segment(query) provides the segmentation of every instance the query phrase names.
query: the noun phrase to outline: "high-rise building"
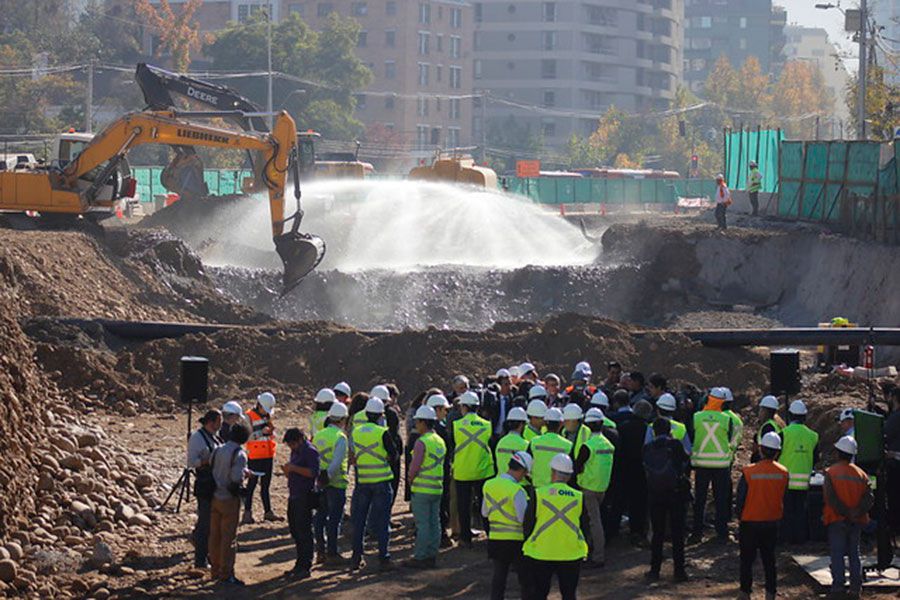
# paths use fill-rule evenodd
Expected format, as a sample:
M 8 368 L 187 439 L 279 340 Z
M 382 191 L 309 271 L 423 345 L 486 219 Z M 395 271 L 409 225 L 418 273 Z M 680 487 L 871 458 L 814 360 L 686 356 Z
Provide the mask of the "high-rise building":
M 681 74 L 683 0 L 594 0 L 589 2 L 569 0 L 545 1 L 482 0 L 474 2 L 475 34 L 474 86 L 489 93 L 486 112 L 488 120 L 493 122 L 513 116 L 517 125 L 541 135 L 545 146 L 563 147 L 572 134 L 587 135 L 596 129 L 598 118 L 610 105 L 632 113 L 666 108 L 674 96 Z M 476 110 L 474 133 L 477 142 L 481 133 L 481 110 Z
M 880 65 L 885 67 L 888 74 L 888 81 L 895 85 L 900 85 L 900 0 L 869 0 L 868 5 L 871 11 L 871 18 L 875 21 L 878 31 L 875 41 L 876 54 Z
M 757 57 L 763 72 L 774 78 L 778 76 L 784 63 L 784 29 L 787 19 L 784 9 L 773 5 L 772 0 L 685 0 L 684 80 L 693 92 L 701 93 L 708 76 L 716 62 L 724 54 L 737 70 L 749 56 Z
M 824 116 L 821 120 L 820 134 L 822 137 L 839 138 L 844 127 L 849 128 L 849 111 L 845 99 L 849 75 L 846 67 L 839 55 L 838 49 L 830 40 L 825 29 L 817 28 L 810 28 L 790 25 L 785 28 L 786 43 L 784 51 L 786 61 L 799 60 L 807 62 L 818 69 L 826 86 L 830 91 L 834 100 L 832 114 Z

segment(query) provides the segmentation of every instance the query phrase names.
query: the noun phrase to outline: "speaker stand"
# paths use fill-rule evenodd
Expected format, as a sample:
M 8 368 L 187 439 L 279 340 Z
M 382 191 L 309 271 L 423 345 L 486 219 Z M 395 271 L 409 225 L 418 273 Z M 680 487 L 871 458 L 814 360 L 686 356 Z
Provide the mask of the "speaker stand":
M 178 497 L 174 511 L 174 513 L 179 513 L 183 500 L 190 501 L 190 482 L 192 469 L 185 467 L 164 501 L 159 506 L 154 509 L 161 512 L 166 506 L 177 490 L 178 492 Z M 189 439 L 192 432 L 192 416 L 193 398 L 188 398 L 187 439 Z

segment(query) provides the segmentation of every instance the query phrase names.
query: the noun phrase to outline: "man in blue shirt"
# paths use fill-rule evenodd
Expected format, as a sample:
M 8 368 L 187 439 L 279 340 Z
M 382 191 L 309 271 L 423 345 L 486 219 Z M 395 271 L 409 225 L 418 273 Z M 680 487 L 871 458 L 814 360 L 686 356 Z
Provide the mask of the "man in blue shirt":
M 288 522 L 291 535 L 296 545 L 297 554 L 296 565 L 286 574 L 297 579 L 309 578 L 312 564 L 314 546 L 312 525 L 313 505 L 316 480 L 319 474 L 319 454 L 316 448 L 307 441 L 303 433 L 297 427 L 286 430 L 283 441 L 291 450 L 290 460 L 281 467 L 288 480 L 289 497 L 288 508 Z

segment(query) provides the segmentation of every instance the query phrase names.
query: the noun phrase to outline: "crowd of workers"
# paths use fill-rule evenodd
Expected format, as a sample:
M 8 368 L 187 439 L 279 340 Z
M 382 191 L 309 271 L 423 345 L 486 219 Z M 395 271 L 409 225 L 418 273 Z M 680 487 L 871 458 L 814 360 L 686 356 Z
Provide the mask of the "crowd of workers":
M 742 469 L 735 495 L 731 477 L 744 426 L 730 389 L 716 386 L 704 394 L 690 386 L 671 394 L 665 376 L 623 372 L 619 363 L 609 362 L 606 377 L 594 385 L 590 364 L 578 363 L 566 387 L 553 373 L 542 378 L 530 362 L 500 371 L 477 386 L 459 374 L 447 393 L 435 387 L 418 394 L 403 415 L 396 385 L 377 385 L 368 393 L 353 393 L 346 382 L 318 391 L 306 431 L 289 428 L 281 439 L 290 449 L 290 459 L 280 467 L 289 480 L 288 522 L 298 555 L 289 577 L 308 578 L 315 561 L 363 568 L 365 536 L 377 542 L 378 568 L 393 569 L 390 548 L 392 510 L 402 479 L 415 523 L 415 552 L 402 566 L 415 569 L 435 568 L 440 549 L 458 544 L 468 548 L 484 531 L 493 568 L 491 598 L 504 598 L 509 571 L 515 571 L 524 598 L 547 598 L 555 574 L 563 599 L 575 598 L 581 569 L 604 569 L 607 547 L 627 522 L 630 544 L 651 549 L 647 582 L 660 579 L 665 536 L 671 537 L 674 583 L 688 581 L 684 547 L 704 541 L 708 491 L 713 488 L 715 541 L 727 544 L 733 506 L 738 517 L 740 598 L 750 598 L 753 564 L 758 554 L 764 567 L 767 600 L 776 595 L 776 545 L 802 543 L 810 535 L 809 493 L 820 451 L 819 435 L 806 425 L 807 405 L 798 399 L 784 407 L 778 398 L 766 395 L 758 404 L 760 426 L 753 437 L 750 464 Z M 265 520 L 277 520 L 268 497 L 276 449 L 274 395 L 264 392 L 247 412 L 234 401 L 206 414 L 188 444 L 188 466 L 197 472 L 198 519 L 194 535 L 196 567 L 210 567 L 214 579 L 242 586 L 234 572 L 237 523 L 253 523 L 254 488 L 259 487 Z M 853 462 L 857 451 L 851 408 L 840 413 L 841 436 L 828 453 L 835 458 L 824 474 L 822 523 L 827 527 L 834 595 L 845 594 L 845 557 L 849 558 L 849 594 L 861 591 L 860 536 L 874 502 L 868 475 Z M 900 530 L 900 388 L 885 390 L 889 405 L 885 427 L 890 527 Z M 350 480 L 354 482 L 350 502 L 351 555 L 340 554 L 341 531 Z M 687 533 L 687 507 L 692 505 L 692 528 Z M 405 416 L 407 439 L 400 434 Z

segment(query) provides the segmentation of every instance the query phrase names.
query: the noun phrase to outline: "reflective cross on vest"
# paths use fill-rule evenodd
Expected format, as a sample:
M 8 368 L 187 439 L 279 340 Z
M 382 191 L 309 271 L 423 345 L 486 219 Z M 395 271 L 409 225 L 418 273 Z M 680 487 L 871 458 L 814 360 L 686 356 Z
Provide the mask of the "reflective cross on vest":
M 443 491 L 444 469 L 446 450 L 446 445 L 442 438 L 434 432 L 430 431 L 419 438 L 425 448 L 425 455 L 421 467 L 411 485 L 410 492 L 420 494 L 441 495 Z
M 535 490 L 535 527 L 523 545 L 523 554 L 536 560 L 545 561 L 575 561 L 587 557 L 588 547 L 580 526 L 580 521 L 583 508 L 582 493 L 563 483 L 553 483 Z
M 497 473 L 504 473 L 508 468 L 509 462 L 515 452 L 527 450 L 529 443 L 518 433 L 514 432 L 510 432 L 498 441 L 495 451 L 495 463 Z
M 694 414 L 694 426 L 696 439 L 691 459 L 692 466 L 703 468 L 730 468 L 732 456 L 730 447 L 732 419 L 726 414 L 719 411 L 704 410 Z
M 516 495 L 522 491 L 522 486 L 506 477 L 501 475 L 487 481 L 483 488 L 484 500 L 488 508 L 489 530 L 488 536 L 490 540 L 509 540 L 522 541 L 524 537 L 522 525 L 516 515 L 514 500 Z
M 313 439 L 313 443 L 319 452 L 320 460 L 320 472 L 327 472 L 329 466 L 334 456 L 338 440 L 343 439 L 346 441 L 347 437 L 343 430 L 339 427 L 332 425 L 326 427 L 318 432 Z M 346 489 L 348 484 L 347 474 L 348 470 L 348 453 L 345 452 L 340 471 L 336 477 L 329 479 L 328 487 L 339 489 Z
M 388 461 L 387 451 L 384 446 L 383 437 L 388 428 L 371 423 L 354 427 L 352 434 L 352 441 L 356 464 L 357 484 L 371 484 L 393 480 L 393 474 Z
M 477 481 L 487 479 L 494 474 L 494 462 L 489 443 L 492 431 L 490 422 L 481 418 L 474 413 L 468 413 L 453 423 L 453 433 L 454 451 L 452 468 L 453 472 L 453 478 L 458 481 Z

